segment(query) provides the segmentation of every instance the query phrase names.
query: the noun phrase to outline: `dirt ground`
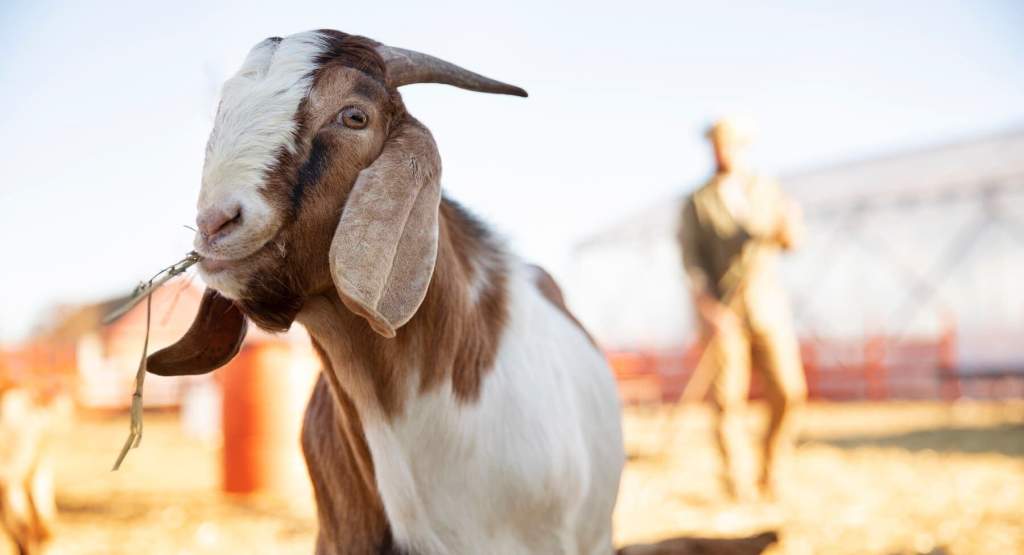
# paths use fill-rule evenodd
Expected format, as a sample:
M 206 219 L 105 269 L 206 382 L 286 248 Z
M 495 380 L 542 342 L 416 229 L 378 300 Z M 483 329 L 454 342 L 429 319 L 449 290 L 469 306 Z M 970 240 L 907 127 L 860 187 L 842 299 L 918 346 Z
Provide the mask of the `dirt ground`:
M 777 503 L 730 504 L 722 498 L 716 477 L 718 462 L 711 439 L 709 413 L 700 406 L 679 411 L 668 434 L 664 410 L 629 410 L 624 421 L 630 460 L 625 472 L 616 519 L 616 539 L 621 545 L 681 535 L 737 537 L 768 529 L 779 530 L 782 540 L 769 554 L 1024 554 L 1024 402 L 1011 403 L 907 404 L 816 404 L 808 408 L 804 436 L 785 478 L 786 487 Z M 309 492 L 290 501 L 234 498 L 221 496 L 218 446 L 184 437 L 174 415 L 147 414 L 145 440 L 118 474 L 108 469 L 128 428 L 126 417 L 79 416 L 70 435 L 60 445 L 56 464 L 60 522 L 50 555 L 189 554 L 311 554 L 316 528 Z M 757 408 L 751 411 L 752 434 L 761 426 L 762 416 Z
M 1024 554 L 1024 403 L 976 404 L 905 403 L 901 404 L 820 404 L 809 407 L 799 448 L 785 475 L 779 502 L 736 505 L 723 501 L 717 477 L 719 461 L 712 442 L 709 412 L 700 408 L 687 408 L 678 414 L 673 440 L 666 446 L 662 412 L 628 412 L 625 421 L 627 447 L 632 459 L 624 474 L 616 519 L 616 538 L 621 544 L 648 541 L 672 535 L 744 535 L 764 529 L 779 530 L 781 541 L 769 554 Z M 763 425 L 763 414 L 754 409 L 750 424 L 752 434 Z

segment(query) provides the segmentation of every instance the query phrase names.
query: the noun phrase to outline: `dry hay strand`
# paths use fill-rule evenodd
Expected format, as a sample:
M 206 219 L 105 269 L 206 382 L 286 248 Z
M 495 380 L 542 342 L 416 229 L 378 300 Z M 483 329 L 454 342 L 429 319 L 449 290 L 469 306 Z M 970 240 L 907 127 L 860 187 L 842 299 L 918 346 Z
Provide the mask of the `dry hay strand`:
M 146 365 L 151 324 L 152 302 L 152 294 L 171 279 L 183 273 L 201 259 L 197 252 L 192 251 L 181 260 L 161 270 L 148 280 L 139 284 L 126 302 L 105 317 L 104 324 L 111 324 L 144 300 L 146 301 L 146 314 L 145 335 L 141 357 L 135 378 L 130 411 L 130 432 L 111 470 L 117 472 L 130 449 L 137 448 L 141 443 L 143 432 L 143 387 L 147 369 Z

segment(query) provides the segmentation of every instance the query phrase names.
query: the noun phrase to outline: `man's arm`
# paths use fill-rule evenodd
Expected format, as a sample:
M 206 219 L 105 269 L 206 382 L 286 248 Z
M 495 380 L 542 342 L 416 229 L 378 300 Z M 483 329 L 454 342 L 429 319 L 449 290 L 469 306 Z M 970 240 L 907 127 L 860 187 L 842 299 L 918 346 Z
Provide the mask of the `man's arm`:
M 779 190 L 778 195 L 779 199 L 778 206 L 779 213 L 777 230 L 775 239 L 784 250 L 794 250 L 802 244 L 805 234 L 805 229 L 802 211 L 799 205 Z

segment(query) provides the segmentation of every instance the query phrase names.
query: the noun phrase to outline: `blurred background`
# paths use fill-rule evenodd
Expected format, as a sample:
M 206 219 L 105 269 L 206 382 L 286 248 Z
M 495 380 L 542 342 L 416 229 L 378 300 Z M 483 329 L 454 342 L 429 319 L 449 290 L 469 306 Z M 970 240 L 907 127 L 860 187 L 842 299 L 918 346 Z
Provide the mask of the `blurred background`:
M 407 107 L 433 131 L 442 154 L 446 192 L 492 223 L 524 258 L 544 264 L 561 282 L 571 307 L 607 351 L 626 403 L 628 463 L 616 518 L 616 540 L 624 544 L 680 535 L 735 536 L 772 528 L 782 535 L 772 553 L 1024 553 L 1024 194 L 1024 5 L 1016 1 L 804 3 L 710 2 L 521 2 L 511 3 L 181 2 L 161 7 L 129 2 L 6 2 L 0 6 L 0 227 L 4 257 L 0 280 L 0 465 L 31 452 L 42 482 L 52 475 L 57 516 L 48 553 L 309 553 L 316 533 L 311 495 L 298 450 L 300 412 L 319 366 L 299 328 L 284 337 L 250 333 L 241 357 L 209 377 L 146 381 L 146 438 L 117 474 L 108 471 L 128 429 L 126 411 L 144 334 L 145 311 L 137 309 L 111 327 L 100 318 L 138 283 L 190 250 L 203 155 L 221 85 L 260 39 L 316 28 L 332 28 L 427 52 L 528 89 L 530 99 L 500 98 L 426 84 L 402 89 Z M 701 353 L 675 236 L 682 199 L 713 173 L 713 159 L 703 132 L 716 117 L 740 112 L 759 122 L 755 164 L 802 206 L 808 229 L 805 246 L 780 264 L 803 353 L 811 401 L 785 493 L 775 504 L 735 504 L 718 491 L 710 414 L 704 405 L 677 403 Z M 154 296 L 152 344 L 156 349 L 179 337 L 193 317 L 203 284 L 186 276 Z M 763 426 L 759 384 L 754 381 L 750 430 Z

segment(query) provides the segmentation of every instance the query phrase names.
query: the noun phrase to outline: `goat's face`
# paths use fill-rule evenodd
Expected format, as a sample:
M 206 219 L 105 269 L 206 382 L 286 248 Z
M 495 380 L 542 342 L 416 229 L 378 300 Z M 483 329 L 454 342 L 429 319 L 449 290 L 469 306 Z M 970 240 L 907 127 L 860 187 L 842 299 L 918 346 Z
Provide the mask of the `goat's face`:
M 228 326 L 223 337 L 237 336 L 223 352 L 236 348 L 245 329 L 243 317 L 209 316 L 208 312 L 241 311 L 263 328 L 287 330 L 308 297 L 335 289 L 347 307 L 388 338 L 410 319 L 422 301 L 431 278 L 437 251 L 440 161 L 430 133 L 406 113 L 396 87 L 417 82 L 446 83 L 473 90 L 525 96 L 525 91 L 478 75 L 423 54 L 382 45 L 371 40 L 334 31 L 315 31 L 265 40 L 254 47 L 237 74 L 227 81 L 207 148 L 198 208 L 195 248 L 202 257 L 199 274 L 212 289 L 205 298 L 196 324 Z M 149 368 L 156 373 L 193 373 L 210 369 L 182 359 L 163 361 L 156 353 Z M 198 346 L 187 344 L 192 332 L 177 347 L 179 356 Z M 208 346 L 198 350 L 217 352 Z
M 386 83 L 384 61 L 370 40 L 336 33 L 309 32 L 282 39 L 267 39 L 254 47 L 239 72 L 225 84 L 215 124 L 209 140 L 198 207 L 196 249 L 203 257 L 199 271 L 205 282 L 225 296 L 242 304 L 257 322 L 272 328 L 287 328 L 305 296 L 332 287 L 327 254 L 348 194 L 358 175 L 378 157 L 391 128 L 405 116 L 398 93 Z

